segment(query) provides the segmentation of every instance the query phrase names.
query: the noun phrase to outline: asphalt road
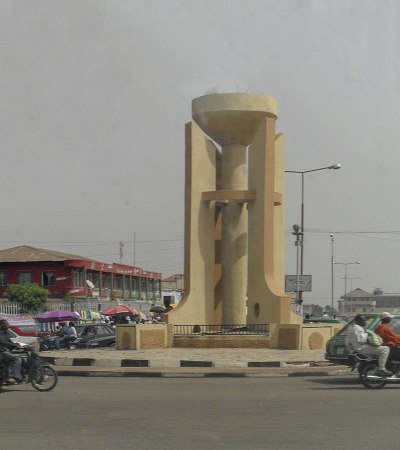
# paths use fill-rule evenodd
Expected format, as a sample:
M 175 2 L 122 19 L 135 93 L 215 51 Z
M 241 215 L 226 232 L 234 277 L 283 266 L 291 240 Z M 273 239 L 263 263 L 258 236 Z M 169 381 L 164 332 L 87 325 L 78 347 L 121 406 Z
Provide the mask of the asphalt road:
M 388 386 L 378 391 L 367 390 L 358 383 L 355 376 L 336 377 L 277 378 L 225 378 L 221 379 L 185 378 L 96 378 L 62 377 L 54 390 L 48 393 L 37 392 L 29 385 L 13 387 L 0 394 L 1 448 L 23 450 L 94 450 L 115 449 L 168 450 L 211 449 L 215 450 L 304 449 L 398 449 L 399 404 L 400 386 Z

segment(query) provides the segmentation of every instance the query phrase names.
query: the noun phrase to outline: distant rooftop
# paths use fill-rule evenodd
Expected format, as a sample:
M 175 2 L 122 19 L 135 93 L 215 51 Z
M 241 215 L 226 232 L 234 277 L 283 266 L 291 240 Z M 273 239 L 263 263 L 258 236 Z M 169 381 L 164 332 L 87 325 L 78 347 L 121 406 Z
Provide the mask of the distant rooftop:
M 78 259 L 83 260 L 91 260 L 81 256 L 50 250 L 28 246 L 20 246 L 7 249 L 0 250 L 0 262 L 36 262 L 55 261 L 74 260 Z
M 178 279 L 182 279 L 184 275 L 182 274 L 176 274 L 172 275 L 162 280 L 165 282 L 174 282 Z
M 362 298 L 369 297 L 374 297 L 374 295 L 363 290 L 359 288 L 356 289 L 339 297 L 342 299 L 347 298 L 364 297 Z

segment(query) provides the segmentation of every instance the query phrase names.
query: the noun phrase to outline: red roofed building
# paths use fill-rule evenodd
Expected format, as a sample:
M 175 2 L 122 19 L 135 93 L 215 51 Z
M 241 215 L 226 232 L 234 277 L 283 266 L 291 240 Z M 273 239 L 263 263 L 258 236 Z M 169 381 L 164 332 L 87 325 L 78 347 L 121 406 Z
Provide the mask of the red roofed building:
M 58 298 L 63 299 L 68 296 L 77 299 L 81 298 L 94 297 L 105 299 L 113 297 L 127 299 L 153 300 L 161 294 L 161 273 L 146 271 L 140 268 L 116 263 L 110 264 L 71 254 L 27 246 L 20 246 L 0 251 L 0 297 L 4 297 L 4 292 L 9 284 L 37 284 L 47 289 L 50 293 L 50 298 Z

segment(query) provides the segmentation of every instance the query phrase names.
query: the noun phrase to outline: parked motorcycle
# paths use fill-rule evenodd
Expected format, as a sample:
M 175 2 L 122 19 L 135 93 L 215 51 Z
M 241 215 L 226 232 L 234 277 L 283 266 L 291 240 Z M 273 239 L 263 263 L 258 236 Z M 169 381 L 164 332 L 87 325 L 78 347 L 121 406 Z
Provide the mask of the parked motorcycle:
M 395 359 L 389 359 L 386 365 L 386 369 L 392 374 L 385 376 L 378 375 L 379 371 L 377 358 L 359 353 L 356 353 L 350 356 L 352 356 L 353 363 L 352 370 L 357 370 L 359 375 L 359 379 L 364 386 L 369 389 L 382 389 L 387 383 L 396 384 L 400 384 L 400 361 Z
M 22 349 L 16 350 L 13 353 L 22 358 L 21 377 L 23 378 L 16 384 L 29 383 L 37 390 L 44 392 L 52 390 L 56 385 L 58 381 L 58 376 L 54 369 L 48 364 L 44 362 L 32 348 L 28 346 L 24 346 Z M 0 387 L 9 385 L 8 380 L 10 373 L 9 365 L 0 361 Z
M 54 335 L 43 335 L 38 338 L 39 342 L 39 351 L 57 350 L 58 349 L 67 348 L 62 338 Z M 79 348 L 80 338 L 74 338 L 69 340 L 69 349 L 73 350 Z

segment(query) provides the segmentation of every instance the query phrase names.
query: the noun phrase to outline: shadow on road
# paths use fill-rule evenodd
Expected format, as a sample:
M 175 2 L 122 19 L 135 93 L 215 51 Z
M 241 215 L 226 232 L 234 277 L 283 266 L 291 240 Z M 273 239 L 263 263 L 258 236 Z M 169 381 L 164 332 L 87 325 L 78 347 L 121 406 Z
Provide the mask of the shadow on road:
M 333 387 L 333 389 L 348 390 L 355 390 L 353 389 L 366 390 L 371 391 L 371 389 L 367 389 L 362 385 L 357 376 L 351 377 L 343 377 L 315 378 L 305 380 L 309 383 L 313 383 L 316 384 L 329 386 L 330 387 L 314 386 L 310 389 L 319 390 L 332 390 L 333 385 L 337 387 Z M 384 388 L 385 390 L 399 388 L 394 384 L 386 384 Z

